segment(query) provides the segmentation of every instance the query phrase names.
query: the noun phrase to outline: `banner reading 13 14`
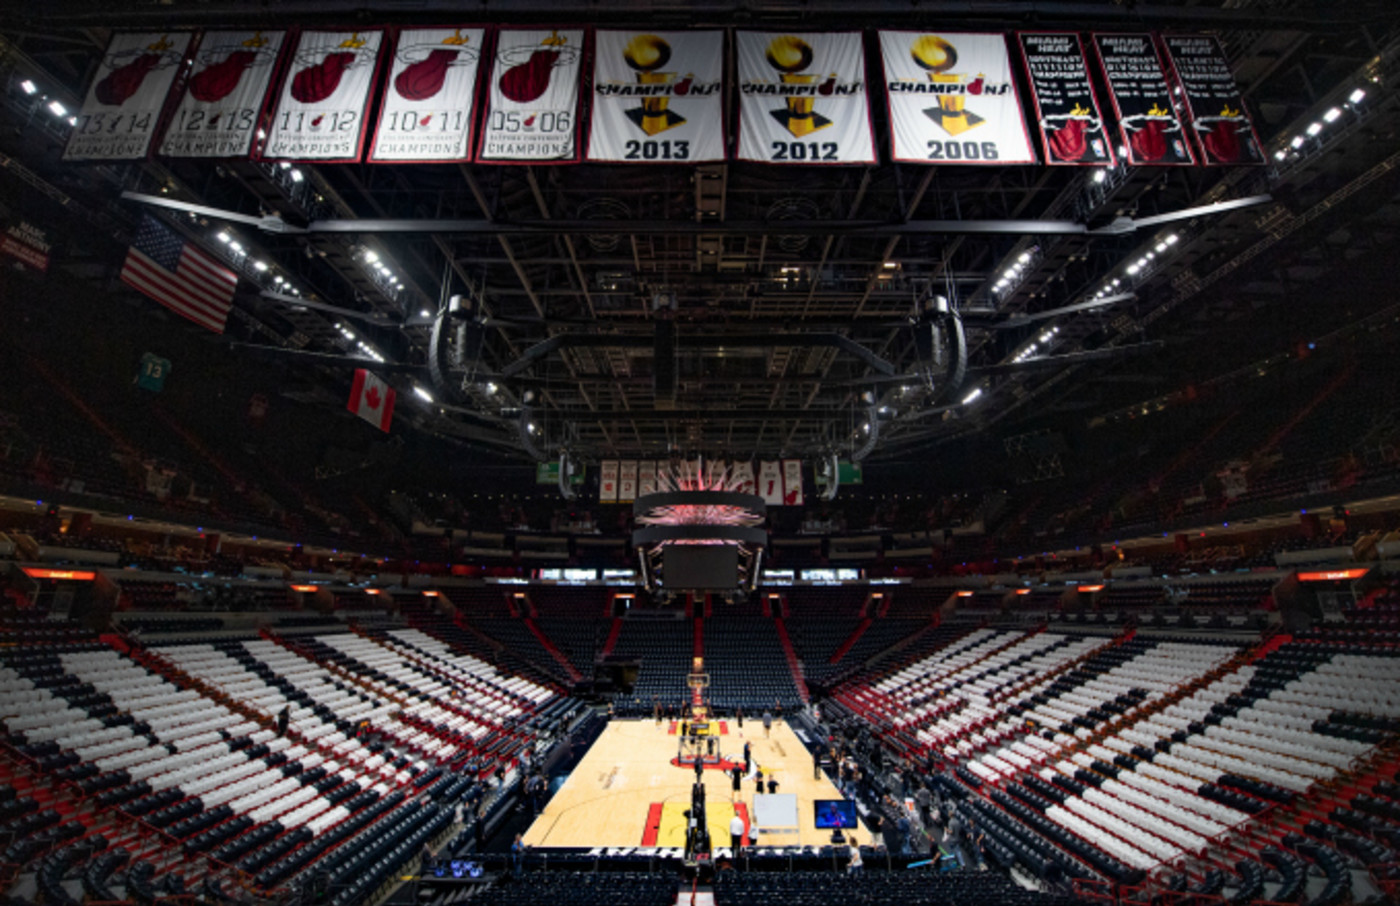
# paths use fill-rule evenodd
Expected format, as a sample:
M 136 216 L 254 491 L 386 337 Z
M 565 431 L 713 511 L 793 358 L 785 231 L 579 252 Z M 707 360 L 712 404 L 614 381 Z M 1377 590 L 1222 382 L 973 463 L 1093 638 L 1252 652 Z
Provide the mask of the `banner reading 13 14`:
M 737 36 L 738 77 L 741 91 L 739 159 L 780 163 L 825 164 L 863 164 L 876 162 L 870 123 L 862 35 L 858 32 L 826 33 L 739 32 Z
M 215 31 L 203 33 L 194 57 L 193 70 L 159 147 L 159 153 L 164 156 L 199 158 L 245 157 L 250 153 L 286 33 L 281 31 Z
M 879 33 L 890 121 L 892 158 L 896 161 L 1002 165 L 1035 163 L 1012 73 L 1005 36 L 999 33 L 979 33 L 883 31 Z
M 1071 32 L 1021 33 L 1019 37 L 1024 52 L 1031 89 L 1038 113 L 1038 122 L 1046 153 L 1046 163 L 1053 165 L 1083 165 L 1114 164 L 1114 156 L 1089 76 L 1079 35 Z
M 678 161 L 699 162 L 722 160 L 725 154 L 722 80 L 724 57 L 723 33 L 718 31 L 651 32 L 600 30 L 595 35 L 595 70 L 588 154 L 589 161 L 656 162 Z
M 327 162 L 355 162 L 360 159 L 369 103 L 384 37 L 382 29 L 357 32 L 337 31 L 332 32 L 312 31 L 302 32 L 282 84 L 262 156 L 267 159 L 312 160 Z
M 410 28 L 399 31 L 389 77 L 385 82 L 379 118 L 369 157 L 372 162 L 460 162 L 470 159 L 478 65 L 482 54 L 484 29 L 442 28 Z
M 498 31 L 486 113 L 476 160 L 484 162 L 575 162 L 577 158 L 579 84 L 582 70 L 584 31 L 579 30 L 508 29 Z
M 127 160 L 144 158 L 148 153 L 173 81 L 191 40 L 191 33 L 122 33 L 113 36 L 78 115 L 63 155 L 63 160 Z

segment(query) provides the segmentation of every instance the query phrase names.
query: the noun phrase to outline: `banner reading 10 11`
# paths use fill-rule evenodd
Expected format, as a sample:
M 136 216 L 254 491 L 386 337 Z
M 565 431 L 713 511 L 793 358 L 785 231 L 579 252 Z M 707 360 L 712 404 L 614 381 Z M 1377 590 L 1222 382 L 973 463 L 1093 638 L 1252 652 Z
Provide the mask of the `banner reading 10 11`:
M 379 118 L 369 157 L 372 162 L 452 162 L 470 159 L 478 67 L 482 51 L 484 28 L 413 28 L 401 30 L 396 41 L 389 78 L 385 80 Z

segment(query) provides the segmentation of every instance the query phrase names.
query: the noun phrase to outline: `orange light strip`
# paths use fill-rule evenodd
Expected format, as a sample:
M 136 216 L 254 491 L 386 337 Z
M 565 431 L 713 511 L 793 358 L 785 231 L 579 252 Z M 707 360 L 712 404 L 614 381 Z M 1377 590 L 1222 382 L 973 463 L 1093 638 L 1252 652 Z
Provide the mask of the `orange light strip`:
M 22 568 L 24 573 L 32 578 L 41 579 L 77 581 L 94 581 L 97 574 L 93 571 L 60 570 L 32 567 Z
M 1302 582 L 1340 581 L 1360 578 L 1369 572 L 1371 568 L 1350 568 L 1352 569 L 1298 573 L 1298 580 Z
M 1016 589 L 1015 594 L 1019 596 L 1023 596 L 1031 594 L 1031 590 L 1023 588 L 1021 589 Z
M 1104 587 L 1101 583 L 1094 585 L 1082 585 L 1077 587 L 1077 591 L 1084 593 L 1089 593 L 1101 591 Z
M 317 590 L 318 586 L 314 585 L 293 585 L 289 587 L 292 591 L 306 593 L 313 593 Z
M 974 592 L 969 590 L 961 590 L 956 592 L 956 597 L 972 597 L 974 594 Z
M 364 592 L 368 595 L 377 595 L 381 594 L 381 590 L 377 588 L 367 588 Z
M 422 594 L 427 597 L 440 597 L 440 592 L 436 590 L 425 590 Z

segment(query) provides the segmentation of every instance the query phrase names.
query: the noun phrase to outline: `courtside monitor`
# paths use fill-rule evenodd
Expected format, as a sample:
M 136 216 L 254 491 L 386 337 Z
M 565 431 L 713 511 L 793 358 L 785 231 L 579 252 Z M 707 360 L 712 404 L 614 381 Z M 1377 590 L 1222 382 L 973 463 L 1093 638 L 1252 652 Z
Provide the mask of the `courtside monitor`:
M 820 829 L 853 829 L 858 827 L 857 816 L 854 801 L 843 799 L 841 800 L 814 800 L 815 820 L 815 828 Z

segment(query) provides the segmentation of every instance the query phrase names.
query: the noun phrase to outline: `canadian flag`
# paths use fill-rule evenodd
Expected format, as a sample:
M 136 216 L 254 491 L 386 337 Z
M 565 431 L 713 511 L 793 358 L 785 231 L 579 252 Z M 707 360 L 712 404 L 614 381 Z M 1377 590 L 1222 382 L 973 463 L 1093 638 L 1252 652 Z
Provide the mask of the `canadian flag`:
M 389 431 L 396 397 L 395 391 L 382 379 L 364 369 L 356 369 L 347 407 L 348 410 L 386 433 Z

